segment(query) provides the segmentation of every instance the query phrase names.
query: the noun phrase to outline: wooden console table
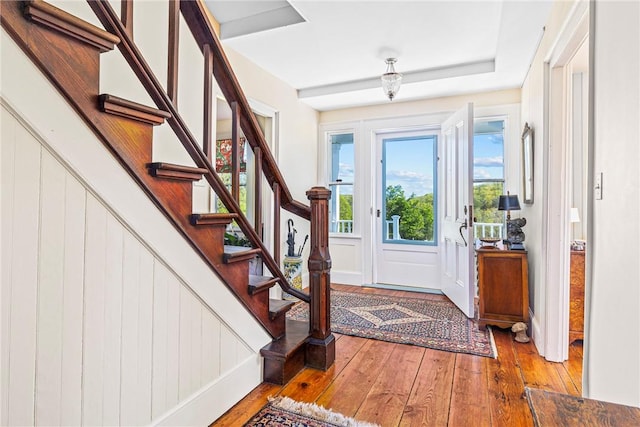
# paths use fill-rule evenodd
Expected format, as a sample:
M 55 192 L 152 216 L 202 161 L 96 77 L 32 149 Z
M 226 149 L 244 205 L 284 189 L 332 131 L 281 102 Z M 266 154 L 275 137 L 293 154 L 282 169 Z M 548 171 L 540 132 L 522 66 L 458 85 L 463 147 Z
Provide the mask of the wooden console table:
M 528 266 L 526 251 L 506 250 L 494 248 L 476 248 L 478 272 L 479 302 L 479 326 L 484 327 L 492 325 L 502 328 L 509 328 L 515 323 L 520 322 L 529 323 Z

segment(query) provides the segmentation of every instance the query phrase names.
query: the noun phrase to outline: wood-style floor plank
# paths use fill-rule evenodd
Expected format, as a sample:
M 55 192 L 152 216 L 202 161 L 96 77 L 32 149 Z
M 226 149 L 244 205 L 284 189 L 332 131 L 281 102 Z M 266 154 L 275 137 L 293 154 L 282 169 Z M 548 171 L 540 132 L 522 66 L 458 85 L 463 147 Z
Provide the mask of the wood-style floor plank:
M 582 382 L 583 350 L 582 341 L 572 343 L 569 347 L 569 359 L 562 364 L 568 374 L 576 390 L 576 396 L 582 396 Z
M 313 402 L 321 395 L 358 353 L 366 342 L 364 338 L 348 336 L 340 336 L 336 341 L 336 359 L 333 366 L 325 372 L 314 369 L 305 369 L 297 375 L 285 386 L 281 392 L 282 395 L 290 397 L 298 401 Z
M 447 426 L 451 394 L 453 382 L 453 376 L 456 357 L 455 353 L 426 349 L 410 395 L 399 426 Z
M 345 368 L 325 391 L 320 396 L 316 402 L 320 405 L 349 417 L 354 416 L 374 384 L 382 370 L 390 366 L 388 361 L 395 344 L 381 341 L 367 340 L 362 349 Z
M 269 396 L 277 395 L 283 386 L 266 383 L 262 383 L 242 400 L 228 411 L 224 415 L 214 422 L 213 426 L 220 427 L 232 427 L 242 425 L 261 409 L 267 402 Z
M 491 417 L 489 405 L 487 382 L 487 373 L 486 358 L 465 354 L 457 354 L 454 372 L 449 417 L 449 425 L 454 426 L 491 426 Z
M 512 338 L 507 333 L 494 333 L 494 337 L 498 350 L 499 358 L 487 362 L 487 366 L 489 398 L 492 426 L 530 426 L 533 422 L 526 398 L 523 392 L 524 384 L 516 358 L 516 347 L 523 344 L 513 342 Z
M 556 368 L 556 363 L 547 361 L 539 355 L 532 341 L 528 343 L 517 346 L 517 356 L 521 369 L 525 386 L 545 390 L 553 391 L 561 393 L 568 393 L 565 385 Z
M 285 395 L 299 401 L 313 402 L 357 419 L 377 422 L 384 427 L 405 426 L 533 426 L 533 418 L 524 395 L 525 387 L 565 393 L 579 393 L 581 389 L 582 361 L 582 341 L 571 344 L 569 354 L 570 360 L 564 363 L 552 363 L 539 356 L 533 343 L 516 343 L 510 330 L 493 329 L 499 359 L 447 352 L 336 334 L 336 363 L 325 372 L 309 368 L 305 369 L 284 386 L 262 384 L 212 425 L 217 426 L 241 426 L 267 403 L 267 396 Z M 332 289 L 422 298 L 445 298 L 436 295 L 332 285 Z
M 569 395 L 575 396 L 579 396 L 582 394 L 578 390 L 565 366 L 561 363 L 554 364 L 558 376 L 564 385 L 565 393 Z
M 392 425 L 397 425 L 401 419 L 423 357 L 425 349 L 420 347 L 405 345 L 396 345 L 389 358 L 390 363 L 394 365 L 396 369 L 383 369 L 366 398 L 356 414 L 357 419 L 379 424 L 383 426 Z

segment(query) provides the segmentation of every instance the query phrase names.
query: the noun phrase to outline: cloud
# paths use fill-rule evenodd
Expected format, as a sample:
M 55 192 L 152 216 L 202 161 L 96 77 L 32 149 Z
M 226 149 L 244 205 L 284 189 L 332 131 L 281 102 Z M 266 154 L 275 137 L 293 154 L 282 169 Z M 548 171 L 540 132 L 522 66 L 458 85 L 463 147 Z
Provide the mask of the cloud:
M 474 179 L 491 179 L 492 177 L 490 173 L 485 169 L 475 169 L 474 172 Z
M 498 144 L 502 145 L 504 141 L 503 135 L 501 134 L 489 134 L 491 135 L 486 135 L 486 137 L 489 141 L 489 142 L 494 144 Z
M 354 175 L 354 166 L 346 163 L 340 163 L 339 166 L 339 176 L 344 177 L 353 177 Z
M 503 157 L 498 156 L 494 157 L 480 157 L 474 159 L 474 167 L 503 167 L 504 164 Z
M 411 171 L 405 171 L 389 170 L 386 175 L 386 182 L 387 186 L 392 185 L 400 185 L 402 186 L 407 197 L 414 194 L 419 196 L 433 192 L 433 178 L 427 175 Z

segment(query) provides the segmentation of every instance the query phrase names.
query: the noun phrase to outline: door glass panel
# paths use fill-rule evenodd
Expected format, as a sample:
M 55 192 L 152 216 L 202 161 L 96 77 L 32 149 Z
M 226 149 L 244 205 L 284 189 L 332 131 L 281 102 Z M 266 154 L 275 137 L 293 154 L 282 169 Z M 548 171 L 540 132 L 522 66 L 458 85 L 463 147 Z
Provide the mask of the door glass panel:
M 382 186 L 383 190 L 382 219 L 382 235 L 384 243 L 396 243 L 430 245 L 434 245 L 437 233 L 436 212 L 436 162 L 437 156 L 436 147 L 437 139 L 436 135 L 383 139 Z

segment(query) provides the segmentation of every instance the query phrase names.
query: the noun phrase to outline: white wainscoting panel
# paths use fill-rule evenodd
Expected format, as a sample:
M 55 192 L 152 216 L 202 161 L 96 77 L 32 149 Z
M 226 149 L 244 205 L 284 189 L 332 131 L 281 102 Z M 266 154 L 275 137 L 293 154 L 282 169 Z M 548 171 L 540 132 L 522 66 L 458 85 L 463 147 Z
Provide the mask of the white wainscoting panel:
M 220 394 L 215 385 L 223 386 L 230 373 L 259 382 L 259 364 L 251 374 L 237 371 L 249 358 L 261 359 L 212 309 L 101 200 L 20 120 L 3 105 L 2 112 L 2 399 L 2 425 L 140 425 L 166 418 L 180 408 L 180 416 L 194 416 L 183 402 L 193 400 L 201 393 Z M 209 422 L 214 420 L 226 408 L 212 408 Z M 197 415 L 206 420 L 206 412 Z M 248 384 L 238 388 L 245 392 Z

